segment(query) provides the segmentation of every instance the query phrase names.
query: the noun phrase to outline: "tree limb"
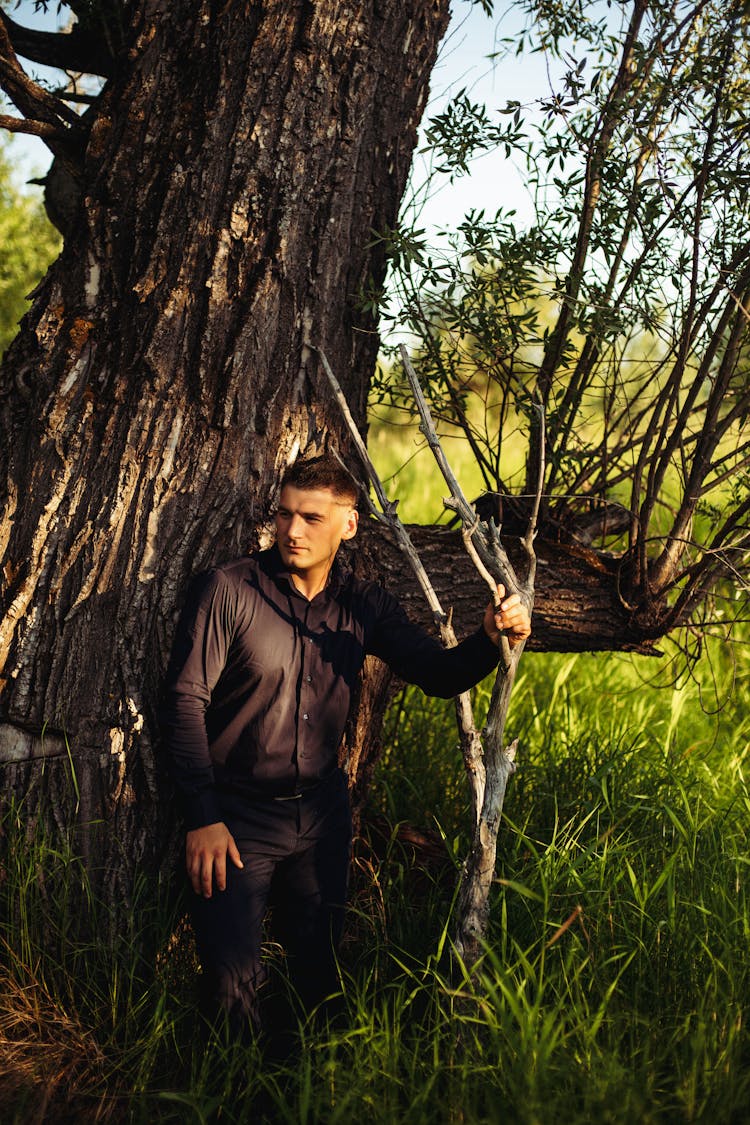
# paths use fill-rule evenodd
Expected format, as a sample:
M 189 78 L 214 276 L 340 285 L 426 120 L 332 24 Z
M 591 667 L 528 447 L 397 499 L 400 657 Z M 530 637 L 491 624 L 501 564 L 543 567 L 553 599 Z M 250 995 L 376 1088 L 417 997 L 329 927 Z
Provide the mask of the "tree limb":
M 440 630 L 441 638 L 445 647 L 455 647 L 457 643 L 451 613 L 445 613 L 425 568 L 404 526 L 396 514 L 397 503 L 388 500 L 384 488 L 349 408 L 346 398 L 322 349 L 315 348 L 321 359 L 322 364 L 355 446 L 378 499 L 381 509 L 380 515 L 373 509 L 376 515 L 391 530 L 401 550 L 407 557 Z M 470 788 L 475 824 L 478 820 L 483 803 L 486 778 L 482 742 L 474 718 L 470 692 L 464 692 L 455 697 L 455 708 L 461 748 Z
M 523 641 L 511 650 L 506 637 L 502 639 L 502 660 L 493 688 L 484 734 L 484 762 L 485 776 L 484 797 L 476 824 L 471 848 L 463 867 L 458 899 L 455 933 L 457 954 L 472 967 L 481 955 L 489 920 L 489 895 L 496 862 L 497 838 L 508 780 L 515 771 L 517 740 L 505 746 L 504 731 L 515 676 L 524 646 Z M 534 595 L 535 557 L 533 543 L 544 484 L 545 464 L 543 447 L 536 450 L 538 471 L 531 516 L 522 544 L 527 562 L 525 579 L 520 582 L 501 542 L 498 530 L 490 522 L 481 529 L 475 510 L 467 501 L 444 454 L 427 403 L 405 347 L 401 345 L 401 356 L 421 419 L 421 427 L 451 492 L 451 499 L 443 502 L 461 515 L 464 543 L 480 573 L 492 590 L 493 600 L 497 605 L 496 584 L 499 578 L 507 588 L 519 593 L 531 611 Z M 537 436 L 544 443 L 544 408 L 540 403 Z
M 106 44 L 101 36 L 93 34 L 82 27 L 80 23 L 76 23 L 69 32 L 51 32 L 36 30 L 23 26 L 4 13 L 0 12 L 0 20 L 5 26 L 6 31 L 15 52 L 33 62 L 61 69 L 107 77 L 114 73 L 114 60 L 106 49 Z
M 47 122 L 33 120 L 0 114 L 0 127 L 10 132 L 37 136 L 46 141 L 64 141 L 68 135 L 68 130 L 63 127 L 58 127 Z

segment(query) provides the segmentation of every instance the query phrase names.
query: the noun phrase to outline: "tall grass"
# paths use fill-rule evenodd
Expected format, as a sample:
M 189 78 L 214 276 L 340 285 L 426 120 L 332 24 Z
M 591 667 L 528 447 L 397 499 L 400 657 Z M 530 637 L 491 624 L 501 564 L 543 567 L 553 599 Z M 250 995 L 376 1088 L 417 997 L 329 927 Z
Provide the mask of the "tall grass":
M 94 897 L 80 910 L 85 871 L 71 850 L 56 849 L 13 808 L 3 821 L 0 1049 L 0 1119 L 4 1121 L 157 1121 L 445 1123 L 750 1122 L 748 843 L 750 804 L 746 775 L 750 722 L 742 705 L 750 663 L 741 655 L 734 698 L 716 716 L 703 713 L 695 685 L 660 691 L 645 682 L 649 666 L 616 657 L 528 656 L 510 719 L 521 741 L 520 766 L 507 795 L 488 945 L 478 973 L 471 979 L 451 955 L 450 915 L 457 871 L 466 845 L 468 808 L 450 705 L 426 701 L 410 688 L 397 700 L 387 720 L 387 754 L 374 790 L 372 830 L 359 842 L 348 932 L 342 952 L 343 1017 L 334 1027 L 301 1026 L 299 1053 L 286 1063 L 263 1059 L 258 1047 L 227 1043 L 219 1032 L 202 1034 L 196 1012 L 195 956 L 180 902 L 158 880 L 144 878 L 135 890 L 128 931 L 115 933 Z M 437 836 L 429 863 L 414 864 L 414 846 L 398 827 L 402 820 Z

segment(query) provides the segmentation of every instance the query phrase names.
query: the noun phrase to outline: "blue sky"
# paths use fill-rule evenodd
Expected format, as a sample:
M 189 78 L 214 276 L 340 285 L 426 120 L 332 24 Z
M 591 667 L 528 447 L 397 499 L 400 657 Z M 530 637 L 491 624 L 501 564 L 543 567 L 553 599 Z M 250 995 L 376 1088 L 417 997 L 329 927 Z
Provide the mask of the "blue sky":
M 542 54 L 526 54 L 521 58 L 510 53 L 499 59 L 491 59 L 490 55 L 502 51 L 502 40 L 516 37 L 522 25 L 518 13 L 496 6 L 496 14 L 490 18 L 480 8 L 465 1 L 454 4 L 454 13 L 431 80 L 431 96 L 425 120 L 443 108 L 451 97 L 464 87 L 472 101 L 484 103 L 491 116 L 513 99 L 526 107 L 526 118 L 533 116 L 539 101 L 551 93 L 549 62 Z M 427 227 L 455 226 L 472 207 L 494 213 L 499 207 L 516 209 L 521 219 L 530 217 L 531 209 L 522 171 L 498 151 L 478 157 L 470 166 L 470 173 L 450 184 L 444 176 L 436 190 L 421 211 L 420 224 Z M 412 183 L 417 188 L 423 183 L 427 170 L 425 155 L 417 152 L 413 166 Z
M 492 112 L 514 98 L 529 106 L 549 93 L 550 82 L 544 57 L 536 54 L 519 59 L 512 55 L 494 63 L 487 57 L 498 48 L 500 38 L 515 36 L 520 26 L 517 13 L 500 12 L 491 18 L 466 0 L 457 0 L 454 4 L 454 14 L 432 78 L 432 95 L 426 118 L 443 107 L 450 96 L 465 87 L 473 99 L 483 101 Z M 531 214 L 521 172 L 499 152 L 476 159 L 469 175 L 461 177 L 452 186 L 443 180 L 420 210 L 419 224 L 428 227 L 454 226 L 470 208 L 482 208 L 492 213 L 499 207 L 516 209 L 521 219 Z M 42 174 L 50 162 L 49 150 L 36 138 L 17 135 L 12 146 L 12 154 L 21 180 Z M 20 5 L 6 5 L 18 22 L 51 30 L 65 25 L 67 10 L 59 14 L 54 0 L 46 13 L 35 12 L 33 0 L 21 0 Z M 424 182 L 427 168 L 424 155 L 416 155 L 411 184 L 418 189 Z M 28 63 L 29 72 L 56 82 L 56 72 Z

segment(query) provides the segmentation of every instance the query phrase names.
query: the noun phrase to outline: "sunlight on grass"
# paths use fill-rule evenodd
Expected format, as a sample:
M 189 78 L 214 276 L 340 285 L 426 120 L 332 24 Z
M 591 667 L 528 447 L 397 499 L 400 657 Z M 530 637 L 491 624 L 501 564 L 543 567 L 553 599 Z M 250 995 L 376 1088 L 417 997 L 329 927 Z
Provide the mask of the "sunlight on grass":
M 451 702 L 426 699 L 414 688 L 400 690 L 389 709 L 368 818 L 355 850 L 350 911 L 340 962 L 344 1017 L 333 1026 L 300 1026 L 297 1052 L 285 1063 L 264 1057 L 262 1044 L 242 1045 L 203 1025 L 198 1013 L 197 960 L 177 879 L 143 874 L 126 910 L 98 900 L 74 847 L 54 846 L 18 806 L 6 807 L 0 830 L 0 1119 L 13 1125 L 34 1121 L 290 1123 L 493 1125 L 504 1120 L 519 1125 L 747 1121 L 750 1090 L 748 1031 L 750 913 L 747 894 L 750 812 L 748 785 L 750 652 L 740 629 L 732 646 L 720 637 L 708 638 L 691 677 L 682 662 L 608 654 L 580 656 L 525 653 L 513 695 L 507 735 L 519 737 L 518 769 L 506 797 L 487 946 L 477 973 L 470 977 L 451 946 L 453 898 L 470 834 L 469 799 Z M 386 477 L 408 462 L 389 486 L 405 521 L 428 522 L 439 514 L 442 486 L 426 449 L 410 460 L 388 430 L 372 427 L 374 458 Z M 456 443 L 450 457 L 470 496 L 483 488 L 463 445 Z M 489 682 L 474 691 L 480 720 L 489 702 Z
M 145 877 L 135 892 L 129 928 L 113 929 L 109 912 L 90 897 L 90 909 L 72 913 L 86 875 L 74 855 L 53 849 L 11 808 L 3 821 L 2 1018 L 0 1022 L 0 1101 L 3 1121 L 58 1120 L 352 1122 L 517 1122 L 534 1125 L 563 1119 L 568 1122 L 742 1121 L 750 1095 L 745 1012 L 749 998 L 747 952 L 750 929 L 747 889 L 750 800 L 746 778 L 750 724 L 738 695 L 716 716 L 700 711 L 697 686 L 687 683 L 677 706 L 672 692 L 648 686 L 638 665 L 619 656 L 526 658 L 510 721 L 521 742 L 519 771 L 510 785 L 501 833 L 489 942 L 478 974 L 471 979 L 451 954 L 450 915 L 457 871 L 466 844 L 468 807 L 450 706 L 407 689 L 395 702 L 386 724 L 387 753 L 376 782 L 372 815 L 380 833 L 360 841 L 341 973 L 346 1016 L 332 1028 L 300 1028 L 300 1055 L 287 1064 L 264 1061 L 259 1050 L 200 1033 L 192 942 L 180 906 L 165 886 Z M 439 826 L 428 863 L 397 825 L 405 820 L 427 834 Z M 746 688 L 750 666 L 745 655 L 735 669 L 740 688 Z

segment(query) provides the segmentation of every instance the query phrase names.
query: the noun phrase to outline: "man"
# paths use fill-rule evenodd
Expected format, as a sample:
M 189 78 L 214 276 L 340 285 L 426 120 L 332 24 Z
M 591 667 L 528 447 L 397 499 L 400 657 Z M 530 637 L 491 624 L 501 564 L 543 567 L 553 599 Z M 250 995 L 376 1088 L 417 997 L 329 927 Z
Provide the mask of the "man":
M 429 693 L 449 698 L 477 683 L 495 667 L 501 629 L 514 646 L 530 634 L 529 614 L 516 595 L 506 599 L 499 585 L 500 610 L 487 607 L 481 629 L 450 651 L 409 621 L 397 601 L 377 584 L 356 579 L 336 557 L 341 542 L 355 536 L 358 522 L 356 485 L 336 459 L 321 457 L 296 463 L 282 479 L 274 547 L 214 569 L 193 584 L 178 627 L 167 677 L 164 722 L 166 745 L 187 823 L 186 864 L 192 890 L 192 917 L 201 962 L 214 1004 L 225 1010 L 234 1024 L 259 1026 L 257 992 L 266 975 L 261 959 L 261 930 L 267 907 L 272 904 L 274 929 L 288 952 L 292 979 L 300 999 L 308 1010 L 336 988 L 335 958 L 347 889 L 351 834 L 348 793 L 336 758 L 358 672 L 367 653 L 378 655 L 400 676 Z

